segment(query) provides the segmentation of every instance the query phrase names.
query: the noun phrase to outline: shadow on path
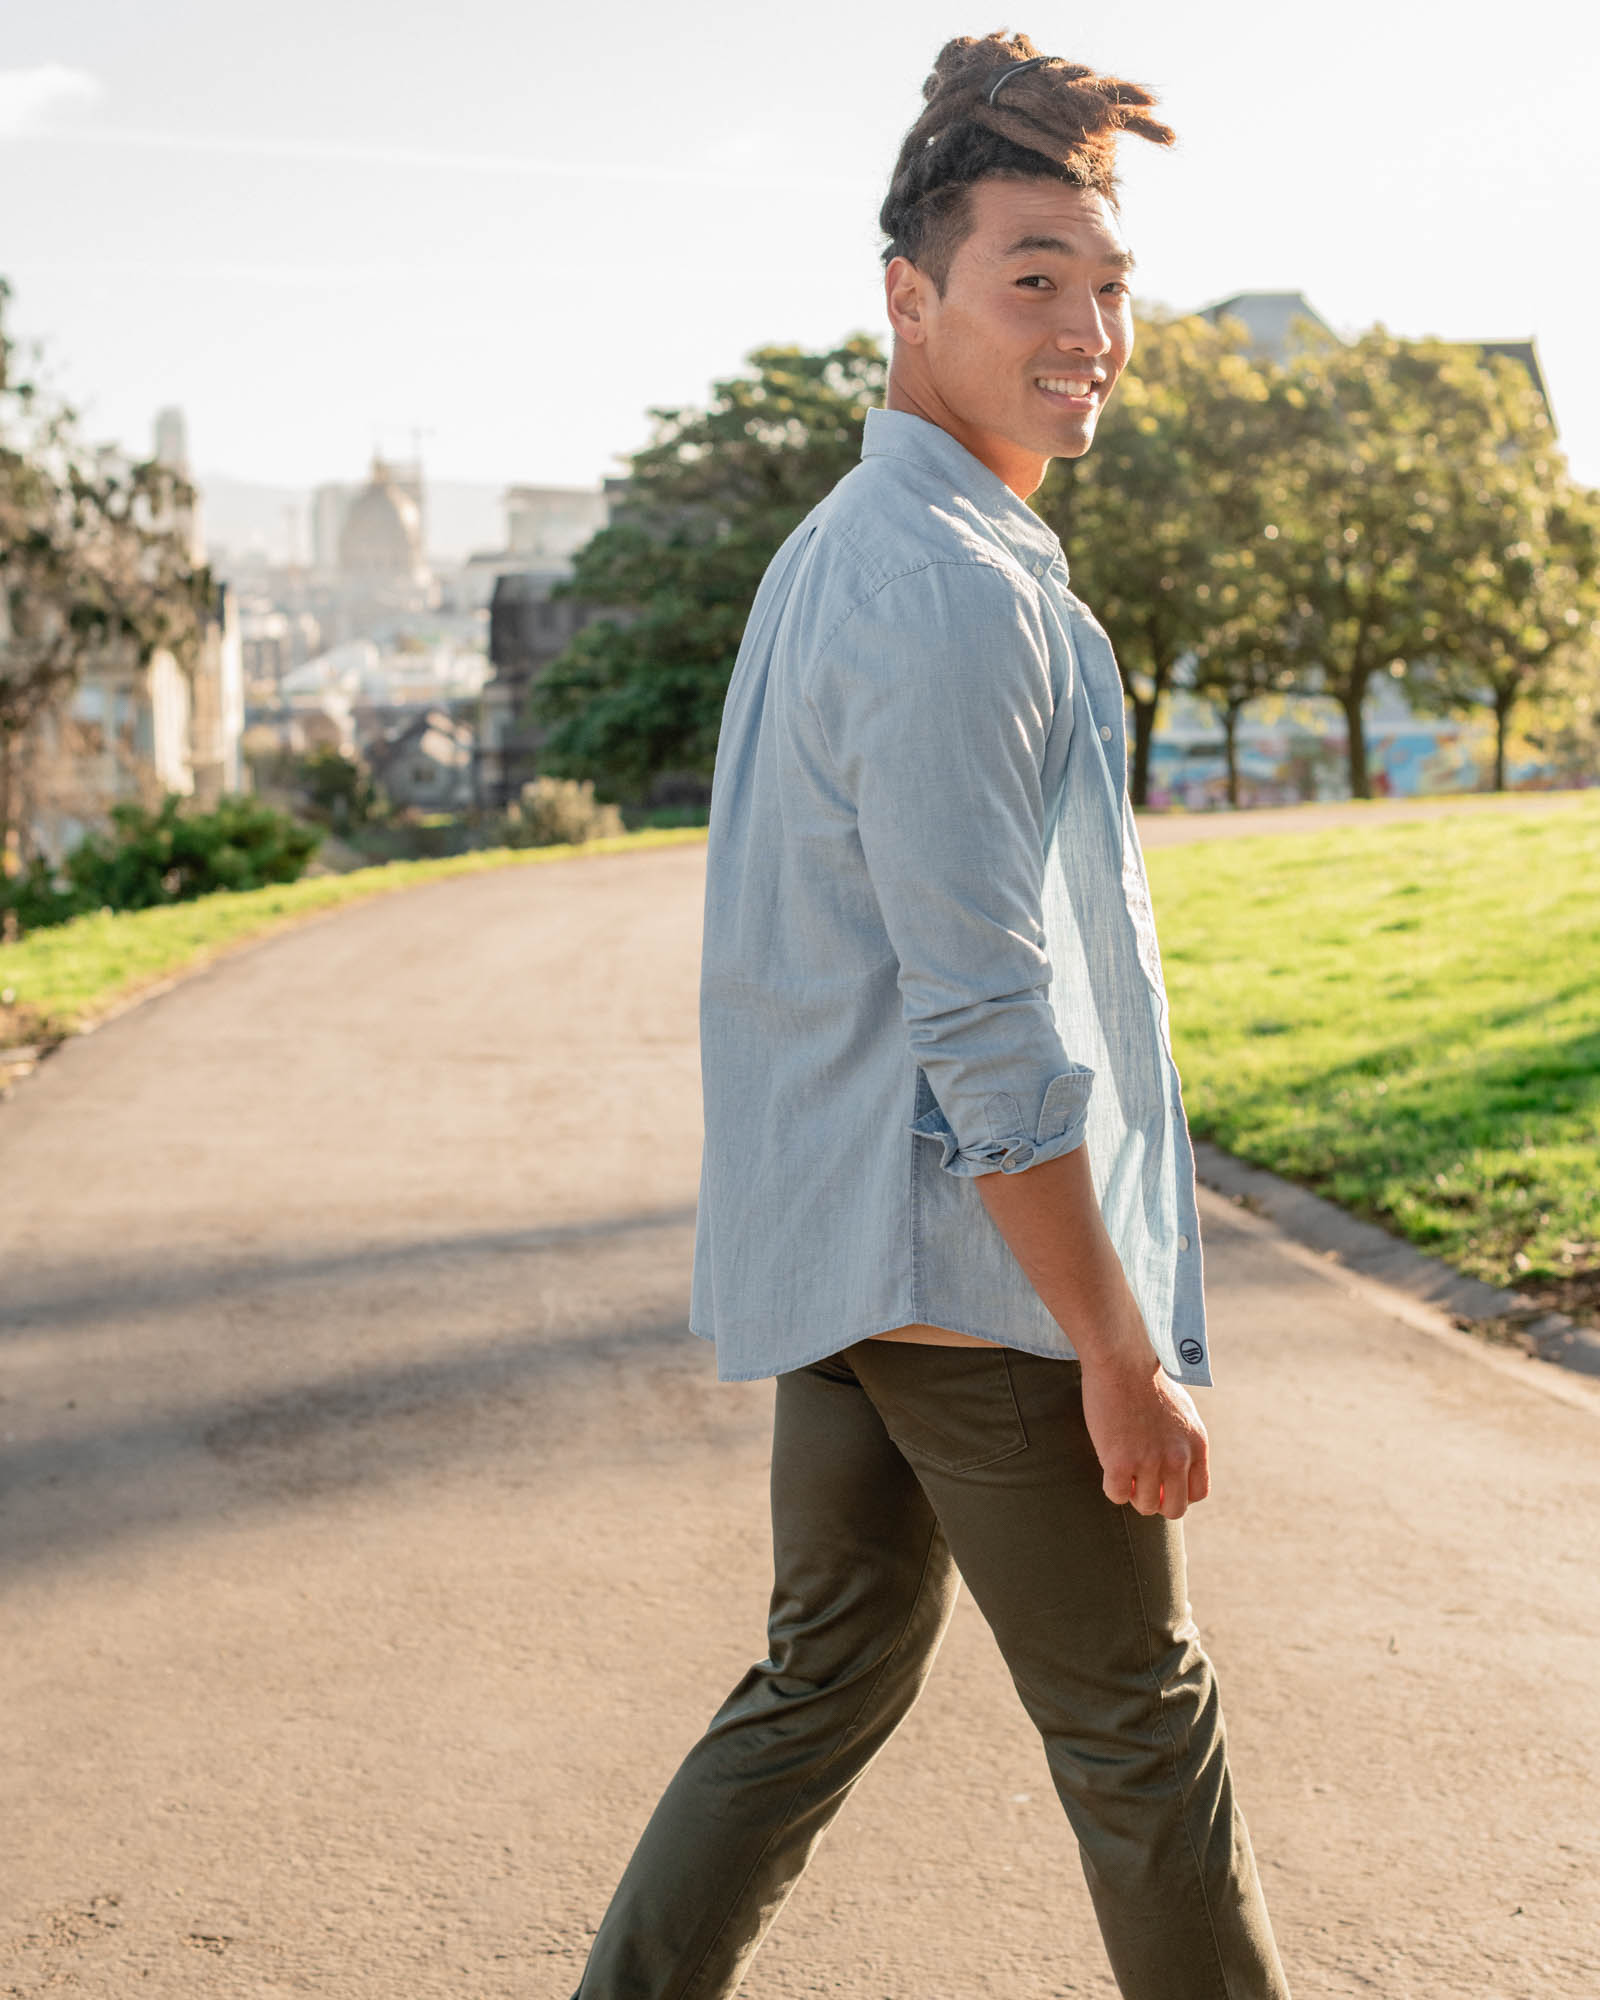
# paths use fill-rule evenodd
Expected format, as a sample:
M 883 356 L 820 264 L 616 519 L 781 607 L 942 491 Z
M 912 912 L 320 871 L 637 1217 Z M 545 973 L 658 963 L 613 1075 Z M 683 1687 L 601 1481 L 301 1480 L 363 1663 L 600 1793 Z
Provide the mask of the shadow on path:
M 0 1577 L 131 1539 L 232 1523 L 255 1510 L 410 1478 L 447 1476 L 462 1459 L 496 1460 L 501 1487 L 529 1486 L 576 1453 L 586 1465 L 639 1457 L 637 1446 L 607 1446 L 603 1412 L 616 1415 L 618 1441 L 635 1432 L 633 1403 L 671 1404 L 674 1422 L 663 1430 L 660 1451 L 697 1451 L 743 1439 L 751 1416 L 747 1399 L 716 1399 L 707 1349 L 675 1318 L 584 1331 L 523 1329 L 469 1345 L 459 1340 L 431 1354 L 399 1362 L 381 1359 L 251 1396 L 219 1394 L 127 1415 L 114 1409 L 84 1424 L 69 1416 L 58 1433 L 11 1446 L 4 1454 L 0 1504 Z
M 98 1264 L 92 1283 L 84 1284 L 84 1260 L 78 1257 L 58 1275 L 48 1264 L 30 1272 L 20 1258 L 12 1261 L 0 1300 L 0 1337 L 49 1328 L 66 1331 L 227 1300 L 295 1282 L 349 1283 L 393 1276 L 397 1271 L 449 1259 L 528 1254 L 588 1245 L 647 1232 L 692 1226 L 696 1211 L 692 1203 L 544 1228 L 468 1232 L 392 1242 L 375 1241 L 350 1249 L 227 1261 L 208 1250 L 190 1266 L 173 1262 L 178 1252 L 168 1246 L 139 1261 L 108 1259 Z

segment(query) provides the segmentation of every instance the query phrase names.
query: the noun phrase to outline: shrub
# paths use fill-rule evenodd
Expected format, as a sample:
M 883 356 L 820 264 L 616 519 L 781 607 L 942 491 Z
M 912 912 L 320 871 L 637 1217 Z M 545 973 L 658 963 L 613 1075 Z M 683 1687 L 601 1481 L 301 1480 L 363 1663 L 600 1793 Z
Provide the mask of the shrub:
M 72 891 L 58 883 L 54 869 L 43 860 L 35 859 L 26 870 L 14 878 L 0 873 L 0 943 L 8 943 L 30 930 L 61 923 L 80 913 L 82 906 Z
M 298 880 L 320 843 L 321 833 L 284 813 L 247 796 L 223 797 L 212 812 L 185 812 L 180 797 L 170 794 L 155 812 L 129 803 L 112 808 L 110 831 L 85 837 L 56 871 L 37 861 L 22 877 L 0 883 L 0 904 L 17 930 L 40 928 L 95 909 L 134 910 L 189 900 L 220 890 L 248 890 Z
M 316 819 L 342 833 L 382 816 L 384 802 L 365 764 L 328 745 L 315 747 L 297 759 L 292 766 L 292 780 Z
M 511 808 L 508 844 L 536 846 L 582 842 L 621 835 L 625 830 L 619 807 L 595 802 L 593 781 L 541 776 L 521 787 L 520 804 Z

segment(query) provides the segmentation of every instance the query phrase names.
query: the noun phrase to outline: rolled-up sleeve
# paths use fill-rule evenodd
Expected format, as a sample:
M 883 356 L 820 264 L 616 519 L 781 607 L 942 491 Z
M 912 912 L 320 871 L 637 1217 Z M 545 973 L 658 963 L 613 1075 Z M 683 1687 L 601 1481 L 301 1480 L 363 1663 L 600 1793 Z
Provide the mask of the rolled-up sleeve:
M 1042 916 L 1046 821 L 1043 772 L 1056 707 L 1040 607 L 1025 576 L 977 560 L 934 563 L 888 582 L 847 618 L 822 646 L 807 692 L 842 793 L 852 807 L 866 868 L 898 966 L 898 983 L 909 1046 L 935 1100 L 910 1129 L 941 1144 L 941 1166 L 960 1177 L 1024 1169 L 1082 1145 L 1093 1073 L 1064 1049 L 1048 996 L 1051 975 Z

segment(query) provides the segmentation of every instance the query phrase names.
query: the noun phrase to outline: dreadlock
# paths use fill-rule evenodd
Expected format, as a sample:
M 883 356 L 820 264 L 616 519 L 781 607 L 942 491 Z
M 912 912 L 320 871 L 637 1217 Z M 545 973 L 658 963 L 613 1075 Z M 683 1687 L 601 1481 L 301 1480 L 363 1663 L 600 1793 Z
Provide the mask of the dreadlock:
M 926 107 L 903 141 L 878 221 L 887 238 L 884 263 L 901 254 L 932 277 L 942 297 L 952 259 L 968 230 L 968 189 L 984 177 L 1045 178 L 1098 191 L 1115 203 L 1115 148 L 1119 134 L 1129 131 L 1162 146 L 1173 143 L 1173 131 L 1146 114 L 1155 98 L 1141 86 L 1095 73 L 1086 66 L 1051 57 L 1008 79 L 990 104 L 987 96 L 1005 69 L 1041 55 L 1027 35 L 996 34 L 955 38 L 942 48 L 922 89 Z

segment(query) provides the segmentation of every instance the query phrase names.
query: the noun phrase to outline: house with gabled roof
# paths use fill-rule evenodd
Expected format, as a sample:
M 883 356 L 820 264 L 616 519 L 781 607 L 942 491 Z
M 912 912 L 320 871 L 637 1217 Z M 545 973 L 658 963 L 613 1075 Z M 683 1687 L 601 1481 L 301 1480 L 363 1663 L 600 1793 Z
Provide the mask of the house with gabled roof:
M 1237 319 L 1248 329 L 1252 350 L 1282 364 L 1296 349 L 1295 326 L 1303 320 L 1331 338 L 1340 338 L 1300 291 L 1262 291 L 1236 293 L 1201 309 L 1197 315 L 1215 325 L 1225 318 Z M 1534 337 L 1519 339 L 1497 339 L 1446 343 L 1475 349 L 1481 356 L 1503 356 L 1523 365 L 1539 395 L 1554 429 L 1555 417 Z

